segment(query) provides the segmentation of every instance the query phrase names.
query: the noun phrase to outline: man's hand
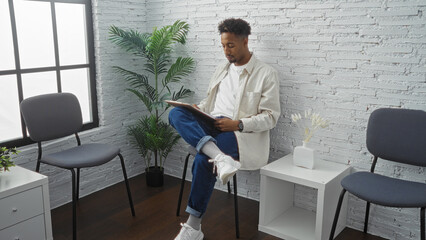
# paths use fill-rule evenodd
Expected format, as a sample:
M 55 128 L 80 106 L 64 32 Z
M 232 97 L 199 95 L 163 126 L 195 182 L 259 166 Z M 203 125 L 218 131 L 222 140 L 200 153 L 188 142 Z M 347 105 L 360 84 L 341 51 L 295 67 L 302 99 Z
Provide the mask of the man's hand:
M 215 127 L 221 131 L 225 132 L 228 131 L 236 131 L 239 129 L 238 126 L 239 122 L 238 120 L 234 120 L 227 118 L 219 118 L 221 119 L 216 119 L 215 123 Z
M 200 109 L 197 104 L 192 104 L 192 108 L 193 107 L 197 109 Z

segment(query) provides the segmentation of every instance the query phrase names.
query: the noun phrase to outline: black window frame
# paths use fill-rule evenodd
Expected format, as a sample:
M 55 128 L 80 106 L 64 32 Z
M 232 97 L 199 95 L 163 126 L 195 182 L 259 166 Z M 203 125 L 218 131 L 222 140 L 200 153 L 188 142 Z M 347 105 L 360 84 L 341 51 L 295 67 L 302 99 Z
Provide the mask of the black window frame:
M 98 106 L 97 100 L 96 81 L 95 50 L 94 49 L 94 37 L 91 0 L 25 0 L 27 1 L 50 2 L 52 22 L 55 59 L 55 66 L 49 67 L 42 67 L 22 69 L 20 65 L 19 49 L 14 8 L 14 0 L 8 0 L 12 35 L 15 60 L 15 70 L 0 70 L 0 76 L 5 75 L 15 75 L 17 81 L 19 104 L 23 99 L 22 78 L 22 74 L 52 71 L 56 71 L 57 89 L 58 93 L 62 92 L 61 79 L 60 71 L 63 70 L 78 69 L 87 68 L 89 72 L 90 97 L 91 105 L 92 122 L 85 123 L 80 131 L 84 131 L 90 129 L 95 128 L 99 126 Z M 56 20 L 56 16 L 55 3 L 85 4 L 86 35 L 88 60 L 88 64 L 79 64 L 60 66 L 59 61 L 59 50 Z M 21 114 L 21 122 L 22 138 L 1 142 L 0 140 L 0 146 L 11 147 L 18 147 L 35 143 L 28 137 L 26 127 Z

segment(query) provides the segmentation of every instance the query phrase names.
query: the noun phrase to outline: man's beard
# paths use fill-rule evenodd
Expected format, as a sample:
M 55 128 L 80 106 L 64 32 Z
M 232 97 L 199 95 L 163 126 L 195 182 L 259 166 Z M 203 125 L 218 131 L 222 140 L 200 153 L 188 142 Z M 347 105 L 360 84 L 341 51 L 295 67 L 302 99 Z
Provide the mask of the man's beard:
M 233 63 L 237 62 L 237 59 L 233 57 L 232 58 L 228 58 L 228 55 L 227 58 L 229 62 L 229 63 Z

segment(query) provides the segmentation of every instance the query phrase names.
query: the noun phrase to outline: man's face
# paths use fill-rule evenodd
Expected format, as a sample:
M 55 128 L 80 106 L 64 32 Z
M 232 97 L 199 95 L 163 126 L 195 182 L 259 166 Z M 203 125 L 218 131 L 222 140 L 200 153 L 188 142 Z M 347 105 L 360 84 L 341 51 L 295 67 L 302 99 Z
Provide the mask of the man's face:
M 236 63 L 234 64 L 239 65 L 238 63 L 242 60 L 245 53 L 246 53 L 245 49 L 247 48 L 248 39 L 247 38 L 238 36 L 233 33 L 225 32 L 221 34 L 221 43 L 226 57 L 230 63 Z

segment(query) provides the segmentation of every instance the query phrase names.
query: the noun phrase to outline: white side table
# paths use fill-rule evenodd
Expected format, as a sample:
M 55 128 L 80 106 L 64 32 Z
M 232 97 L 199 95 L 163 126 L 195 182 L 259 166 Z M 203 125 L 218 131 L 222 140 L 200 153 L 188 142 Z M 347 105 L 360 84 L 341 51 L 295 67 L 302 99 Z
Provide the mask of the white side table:
M 9 240 L 48 240 L 53 239 L 52 234 L 51 220 L 48 184 L 48 178 L 45 176 L 18 166 L 10 168 L 10 172 L 0 172 L 0 239 Z
M 315 169 L 306 169 L 292 165 L 292 155 L 290 154 L 271 163 L 261 168 L 260 198 L 259 231 L 267 233 L 288 240 L 328 240 L 339 196 L 342 189 L 340 182 L 344 177 L 350 173 L 350 166 L 342 164 L 325 161 L 315 161 Z M 294 206 L 294 192 L 295 184 L 297 184 L 317 189 L 317 208 L 316 213 Z M 336 230 L 336 235 L 342 231 L 346 225 L 346 217 L 347 197 L 345 197 L 342 206 L 339 219 Z

